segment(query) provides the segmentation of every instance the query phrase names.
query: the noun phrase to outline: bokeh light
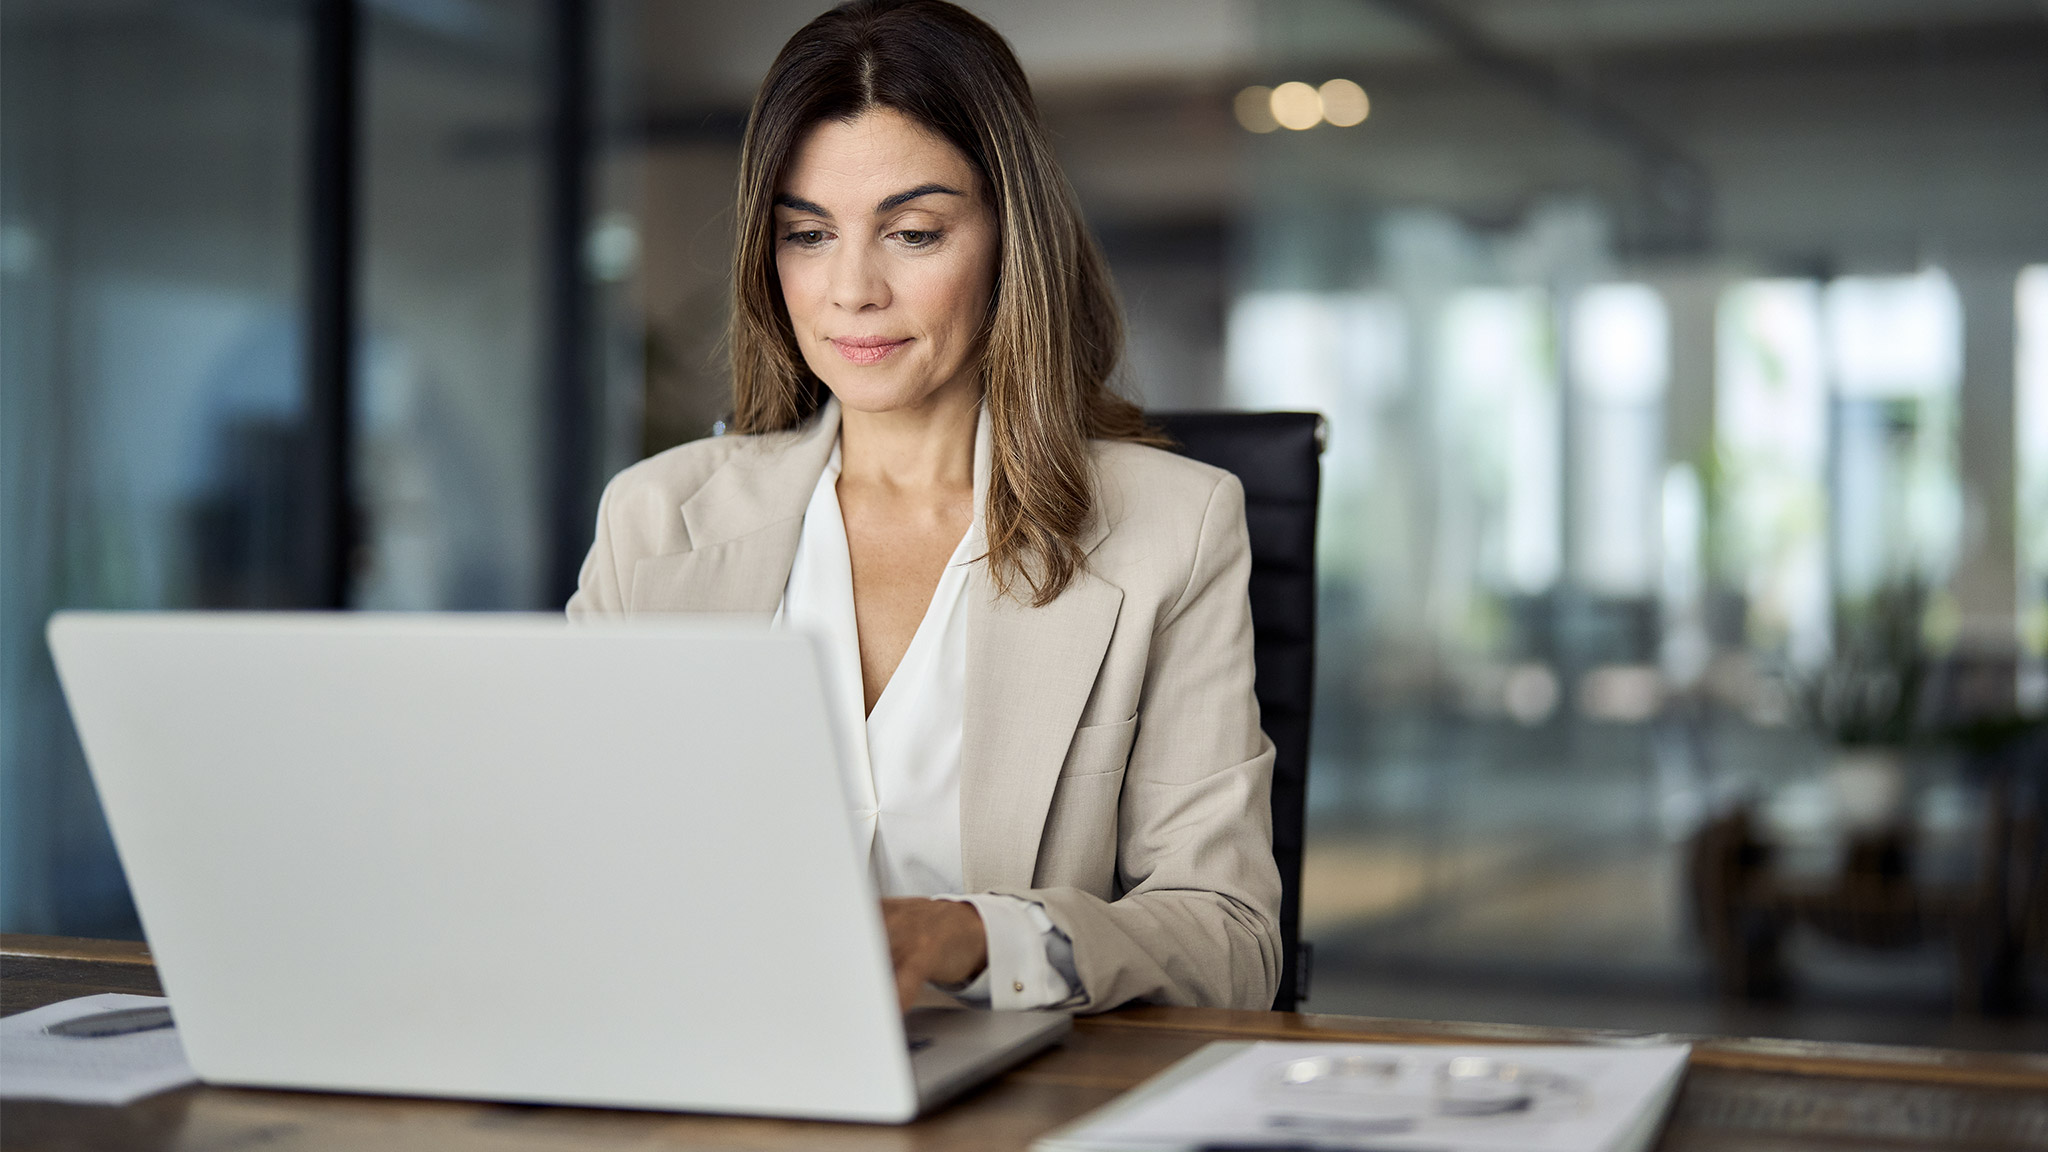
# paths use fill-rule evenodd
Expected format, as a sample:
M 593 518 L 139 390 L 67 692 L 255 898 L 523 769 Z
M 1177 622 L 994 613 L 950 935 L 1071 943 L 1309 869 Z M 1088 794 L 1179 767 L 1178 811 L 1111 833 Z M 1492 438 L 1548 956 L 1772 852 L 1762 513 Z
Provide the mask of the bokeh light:
M 1270 99 L 1271 115 L 1281 126 L 1294 130 L 1306 130 L 1315 126 L 1323 117 L 1323 103 L 1316 89 L 1303 82 L 1295 81 L 1281 84 L 1273 90 Z
M 1272 89 L 1261 85 L 1254 85 L 1245 88 L 1236 95 L 1234 102 L 1234 113 L 1241 126 L 1254 133 L 1269 133 L 1279 128 L 1279 122 L 1274 118 L 1271 105 Z
M 1349 127 L 1362 123 L 1370 113 L 1370 101 L 1364 89 L 1354 81 L 1340 78 L 1327 81 L 1318 91 L 1324 118 L 1334 126 Z

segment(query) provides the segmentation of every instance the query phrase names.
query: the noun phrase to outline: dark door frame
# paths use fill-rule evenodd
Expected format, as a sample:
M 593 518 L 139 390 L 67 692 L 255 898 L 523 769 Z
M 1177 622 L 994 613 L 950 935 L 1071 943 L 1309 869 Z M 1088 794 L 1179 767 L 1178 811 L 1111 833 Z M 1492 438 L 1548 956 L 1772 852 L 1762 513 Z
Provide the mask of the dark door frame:
M 310 585 L 304 593 L 308 608 L 343 609 L 350 607 L 362 536 L 357 497 L 355 403 L 359 372 L 364 23 L 362 0 L 313 0 L 310 29 L 305 312 L 310 458 Z M 543 234 L 545 335 L 541 444 L 544 502 L 543 593 L 546 607 L 560 607 L 575 589 L 577 571 L 590 539 L 598 484 L 590 326 L 592 309 L 582 257 L 590 207 L 593 11 L 590 0 L 537 0 L 545 5 L 546 197 Z

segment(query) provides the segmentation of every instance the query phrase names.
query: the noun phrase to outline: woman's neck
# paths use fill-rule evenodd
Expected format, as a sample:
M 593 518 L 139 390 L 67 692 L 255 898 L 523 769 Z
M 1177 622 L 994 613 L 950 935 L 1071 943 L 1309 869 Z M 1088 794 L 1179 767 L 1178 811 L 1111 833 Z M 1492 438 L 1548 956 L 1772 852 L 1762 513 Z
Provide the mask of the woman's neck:
M 980 398 L 979 389 L 948 388 L 916 408 L 877 412 L 862 412 L 842 407 L 840 437 L 841 479 L 862 486 L 872 485 L 884 490 L 942 492 L 973 489 L 974 450 Z

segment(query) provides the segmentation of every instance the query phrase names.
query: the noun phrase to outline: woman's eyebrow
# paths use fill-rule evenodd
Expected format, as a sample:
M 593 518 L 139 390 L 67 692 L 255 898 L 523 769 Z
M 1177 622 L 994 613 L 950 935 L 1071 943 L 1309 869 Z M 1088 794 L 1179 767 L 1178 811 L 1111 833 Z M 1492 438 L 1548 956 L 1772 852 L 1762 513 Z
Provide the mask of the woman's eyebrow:
M 807 200 L 787 194 L 777 194 L 774 199 L 775 206 L 788 208 L 795 211 L 830 219 L 832 214 L 821 206 Z
M 877 214 L 885 213 L 910 201 L 930 194 L 964 195 L 959 190 L 938 183 L 928 183 L 890 196 L 881 201 L 876 208 Z

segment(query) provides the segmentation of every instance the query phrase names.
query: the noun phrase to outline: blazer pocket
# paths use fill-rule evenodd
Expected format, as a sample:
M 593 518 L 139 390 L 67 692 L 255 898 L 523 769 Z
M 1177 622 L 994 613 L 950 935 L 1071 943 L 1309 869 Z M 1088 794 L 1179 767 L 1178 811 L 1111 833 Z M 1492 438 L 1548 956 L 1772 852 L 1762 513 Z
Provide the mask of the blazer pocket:
M 1083 726 L 1076 729 L 1060 772 L 1062 778 L 1102 775 L 1122 771 L 1126 768 L 1139 717 L 1135 714 L 1121 721 Z

